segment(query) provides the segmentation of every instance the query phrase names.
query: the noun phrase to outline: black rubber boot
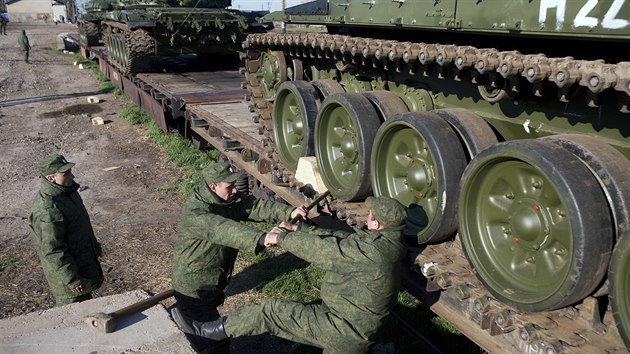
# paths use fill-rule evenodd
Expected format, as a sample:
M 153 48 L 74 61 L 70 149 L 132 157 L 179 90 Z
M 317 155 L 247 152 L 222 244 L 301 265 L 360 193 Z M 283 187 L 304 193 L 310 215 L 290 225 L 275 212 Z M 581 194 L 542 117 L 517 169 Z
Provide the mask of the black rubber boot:
M 220 341 L 229 338 L 225 332 L 224 328 L 224 324 L 225 316 L 216 320 L 202 323 L 201 322 L 193 321 L 193 327 L 200 327 L 200 333 L 199 335 L 216 341 Z
M 213 321 L 204 322 L 192 321 L 182 314 L 177 308 L 172 308 L 171 313 L 173 318 L 181 330 L 185 333 L 211 339 L 217 341 L 223 340 L 228 338 L 225 332 L 223 322 L 224 324 L 224 317 L 218 319 Z

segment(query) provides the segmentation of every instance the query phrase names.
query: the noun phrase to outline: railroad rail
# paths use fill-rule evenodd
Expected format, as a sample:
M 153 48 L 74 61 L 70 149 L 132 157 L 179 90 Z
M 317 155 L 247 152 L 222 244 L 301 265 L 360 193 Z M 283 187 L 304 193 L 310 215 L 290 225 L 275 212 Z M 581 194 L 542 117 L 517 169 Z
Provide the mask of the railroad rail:
M 590 296 L 579 304 L 558 310 L 539 313 L 520 313 L 494 299 L 475 276 L 475 272 L 466 261 L 459 241 L 456 237 L 446 242 L 410 250 L 414 264 L 406 268 L 403 275 L 403 287 L 438 315 L 449 322 L 482 348 L 492 353 L 516 352 L 539 353 L 627 353 L 618 334 L 605 301 L 606 296 Z M 100 69 L 108 78 L 156 121 L 163 131 L 178 130 L 201 146 L 208 143 L 218 150 L 236 166 L 250 175 L 250 191 L 256 195 L 270 190 L 278 197 L 295 206 L 303 205 L 310 202 L 314 196 L 306 197 L 304 186 L 291 174 L 275 164 L 273 145 L 257 123 L 260 116 L 255 111 L 240 74 L 232 71 L 139 74 L 135 76 L 124 75 L 107 60 L 107 52 L 102 48 L 81 49 L 83 54 L 98 60 Z M 340 218 L 351 224 L 360 224 L 365 221 L 358 217 L 366 207 L 361 203 L 342 203 L 328 199 L 313 216 L 316 222 L 328 227 Z

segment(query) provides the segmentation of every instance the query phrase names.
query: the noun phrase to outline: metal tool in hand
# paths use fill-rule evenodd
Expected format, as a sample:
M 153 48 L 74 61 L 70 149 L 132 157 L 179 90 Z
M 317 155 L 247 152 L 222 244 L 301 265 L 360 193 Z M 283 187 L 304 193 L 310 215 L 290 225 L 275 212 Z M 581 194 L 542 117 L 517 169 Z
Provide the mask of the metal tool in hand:
M 111 313 L 97 313 L 87 316 L 84 320 L 91 327 L 103 333 L 110 333 L 115 331 L 117 326 L 117 320 L 122 317 L 144 310 L 153 306 L 159 302 L 174 295 L 175 291 L 173 289 L 169 289 L 138 302 Z
M 326 191 L 319 196 L 311 203 L 307 206 L 306 205 L 305 209 L 307 212 L 309 211 L 314 207 L 319 204 L 320 200 L 321 201 L 331 193 L 328 191 Z M 298 214 L 289 221 L 289 223 L 294 224 L 302 219 L 302 215 Z

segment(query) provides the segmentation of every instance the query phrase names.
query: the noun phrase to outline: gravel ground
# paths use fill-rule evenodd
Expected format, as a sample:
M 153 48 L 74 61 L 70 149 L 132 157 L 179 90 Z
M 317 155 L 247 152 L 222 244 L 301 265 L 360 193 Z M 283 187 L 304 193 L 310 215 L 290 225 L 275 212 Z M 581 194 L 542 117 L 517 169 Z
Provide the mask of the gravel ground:
M 101 261 L 107 279 L 96 296 L 105 296 L 140 289 L 155 293 L 170 288 L 170 265 L 182 200 L 173 191 L 184 173 L 166 159 L 158 147 L 147 139 L 144 128 L 131 126 L 116 114 L 130 103 L 108 94 L 96 94 L 98 83 L 89 71 L 72 66 L 72 58 L 57 51 L 55 41 L 59 33 L 76 31 L 76 26 L 69 25 L 9 23 L 6 36 L 0 36 L 0 155 L 1 198 L 4 207 L 0 213 L 0 263 L 7 268 L 0 273 L 0 318 L 10 317 L 54 307 L 54 302 L 30 239 L 27 219 L 32 200 L 40 185 L 36 163 L 47 154 L 60 152 L 77 165 L 73 169 L 77 182 L 84 187 L 81 195 L 89 212 L 96 235 L 103 247 L 104 254 Z M 266 335 L 232 341 L 232 353 L 280 353 L 289 351 L 291 343 Z M 239 305 L 260 299 L 260 295 L 250 290 L 255 282 L 244 271 L 237 276 L 229 291 L 230 296 L 221 310 L 225 315 Z M 21 29 L 25 29 L 31 43 L 31 64 L 24 63 L 16 40 Z M 91 117 L 104 117 L 105 125 L 92 125 Z M 99 104 L 88 104 L 87 96 L 98 95 Z M 237 270 L 245 269 L 251 264 L 240 259 Z

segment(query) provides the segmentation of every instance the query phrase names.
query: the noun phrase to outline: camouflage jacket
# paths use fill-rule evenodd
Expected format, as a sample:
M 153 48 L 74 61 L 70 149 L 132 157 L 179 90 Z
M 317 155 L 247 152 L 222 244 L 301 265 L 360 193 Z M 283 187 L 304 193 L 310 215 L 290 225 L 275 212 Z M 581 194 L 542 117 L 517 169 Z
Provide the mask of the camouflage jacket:
M 294 207 L 270 201 L 259 200 L 252 196 L 239 193 L 234 201 L 226 203 L 222 201 L 203 182 L 195 188 L 186 202 L 180 218 L 178 239 L 175 244 L 172 273 L 172 285 L 177 292 L 195 298 L 205 298 L 221 296 L 228 283 L 232 273 L 238 250 L 248 250 L 255 251 L 259 238 L 266 233 L 239 222 L 244 220 L 276 222 L 288 219 Z
M 34 200 L 29 218 L 29 223 L 33 244 L 41 261 L 43 270 L 58 305 L 72 302 L 73 298 L 86 294 L 100 287 L 103 281 L 103 274 L 98 258 L 101 252 L 101 248 L 94 234 L 87 211 L 78 192 L 79 185 L 75 183 L 70 188 L 54 184 L 42 178 L 41 187 Z M 82 282 L 85 288 L 84 292 L 75 295 L 71 290 Z
M 401 227 L 378 230 L 367 230 L 355 229 L 355 233 L 317 229 L 280 234 L 277 244 L 299 257 L 323 268 L 326 272 L 321 285 L 321 296 L 323 301 L 333 313 L 349 322 L 359 335 L 367 340 L 376 332 L 395 304 L 400 284 L 400 269 L 406 250 L 401 234 Z
M 18 43 L 22 51 L 25 51 L 30 50 L 31 47 L 27 36 L 24 34 L 20 34 L 20 35 L 18 38 Z

